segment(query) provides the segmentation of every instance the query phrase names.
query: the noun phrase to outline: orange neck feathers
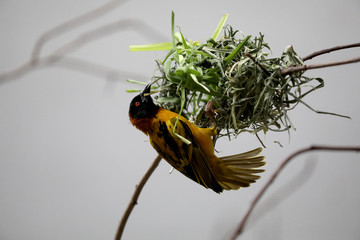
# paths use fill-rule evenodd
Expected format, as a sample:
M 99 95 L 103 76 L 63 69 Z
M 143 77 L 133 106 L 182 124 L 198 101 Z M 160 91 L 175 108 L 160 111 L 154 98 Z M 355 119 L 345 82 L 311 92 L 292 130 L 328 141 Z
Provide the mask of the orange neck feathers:
M 138 129 L 145 133 L 144 134 L 148 135 L 148 134 L 152 128 L 153 119 L 151 118 L 134 118 L 129 115 L 130 121 L 134 127 L 135 126 Z

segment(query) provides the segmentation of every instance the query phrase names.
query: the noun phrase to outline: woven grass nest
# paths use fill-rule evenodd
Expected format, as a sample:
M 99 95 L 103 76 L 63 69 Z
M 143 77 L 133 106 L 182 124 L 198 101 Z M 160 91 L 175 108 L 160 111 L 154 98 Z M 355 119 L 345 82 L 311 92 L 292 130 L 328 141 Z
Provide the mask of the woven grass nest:
M 205 42 L 193 41 L 189 40 L 180 32 L 174 32 L 174 13 L 172 19 L 172 42 L 138 46 L 131 46 L 130 50 L 134 51 L 145 50 L 169 50 L 168 54 L 161 60 L 157 60 L 157 75 L 153 77 L 152 91 L 158 93 L 154 98 L 160 106 L 183 115 L 199 126 L 206 127 L 216 124 L 220 133 L 219 137 L 226 136 L 230 138 L 236 136 L 242 132 L 248 132 L 256 134 L 261 131 L 287 131 L 293 126 L 287 113 L 301 103 L 314 110 L 302 100 L 308 94 L 324 86 L 324 82 L 321 78 L 304 76 L 305 70 L 289 74 L 282 74 L 280 70 L 305 64 L 291 46 L 287 47 L 280 57 L 270 57 L 271 50 L 268 44 L 264 40 L 264 35 L 260 33 L 254 37 L 244 35 L 229 25 L 225 25 L 227 15 L 223 16 L 212 37 Z

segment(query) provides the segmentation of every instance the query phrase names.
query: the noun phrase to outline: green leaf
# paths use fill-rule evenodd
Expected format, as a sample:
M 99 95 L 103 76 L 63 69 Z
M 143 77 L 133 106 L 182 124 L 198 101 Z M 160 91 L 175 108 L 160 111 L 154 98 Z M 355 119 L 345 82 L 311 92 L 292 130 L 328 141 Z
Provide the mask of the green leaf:
M 135 80 L 129 79 L 128 79 L 125 81 L 132 83 L 140 84 L 143 85 L 147 85 L 148 83 L 143 82 Z
M 141 92 L 141 90 L 129 89 L 127 89 L 126 92 L 131 93 L 137 92 Z
M 175 83 L 180 84 L 182 81 L 182 77 L 175 74 L 171 72 L 171 62 L 169 61 L 167 62 L 166 63 L 164 71 L 165 69 L 165 75 L 168 80 Z
M 175 39 L 174 23 L 174 17 L 175 19 L 174 13 L 172 10 L 171 24 L 171 28 L 172 44 L 172 49 L 175 49 L 176 48 Z
M 188 140 L 180 135 L 176 133 L 176 127 L 179 119 L 181 115 L 185 105 L 186 97 L 186 92 L 184 87 L 182 87 L 181 90 L 181 97 L 180 95 L 181 103 L 181 108 L 175 123 L 174 126 L 173 131 L 174 135 L 175 135 L 179 138 L 185 143 L 188 145 L 191 144 L 191 141 Z
M 230 53 L 231 54 L 227 56 L 224 61 L 225 65 L 227 65 L 239 52 L 244 46 L 249 39 L 250 39 L 251 35 L 248 35 L 234 50 Z
M 130 52 L 141 51 L 154 51 L 167 50 L 171 50 L 173 46 L 171 42 L 164 42 L 162 43 L 151 44 L 139 45 L 133 45 L 129 46 L 129 48 Z
M 175 38 L 179 41 L 177 42 L 181 42 L 183 45 L 185 49 L 189 49 L 189 47 L 187 43 L 185 38 L 181 32 L 177 32 L 176 34 L 175 32 Z
M 196 84 L 203 88 L 206 92 L 210 93 L 210 91 L 206 86 L 199 82 L 197 78 L 194 74 L 190 73 L 191 78 L 193 79 Z
M 225 24 L 226 21 L 228 17 L 228 14 L 224 14 L 219 23 L 214 33 L 211 38 L 215 41 L 218 37 L 222 29 Z

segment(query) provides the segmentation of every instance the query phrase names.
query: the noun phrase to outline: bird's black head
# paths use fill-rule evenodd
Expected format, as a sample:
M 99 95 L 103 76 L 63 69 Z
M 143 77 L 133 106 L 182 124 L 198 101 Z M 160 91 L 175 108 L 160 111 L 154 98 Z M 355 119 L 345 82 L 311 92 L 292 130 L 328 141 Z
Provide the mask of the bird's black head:
M 129 114 L 130 118 L 149 118 L 154 116 L 158 110 L 160 106 L 155 105 L 150 95 L 149 95 L 151 86 L 150 87 L 150 84 L 145 87 L 145 88 L 140 94 L 133 98 L 133 99 L 130 104 L 129 110 Z

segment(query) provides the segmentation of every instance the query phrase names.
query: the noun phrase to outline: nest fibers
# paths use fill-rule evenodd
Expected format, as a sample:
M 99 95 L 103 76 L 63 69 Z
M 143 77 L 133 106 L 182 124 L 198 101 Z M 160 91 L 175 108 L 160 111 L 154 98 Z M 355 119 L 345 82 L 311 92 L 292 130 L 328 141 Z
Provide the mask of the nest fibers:
M 220 133 L 219 136 L 235 136 L 242 132 L 258 133 L 260 131 L 288 131 L 292 126 L 287 111 L 294 109 L 300 102 L 313 110 L 310 106 L 303 102 L 303 97 L 317 89 L 324 86 L 324 81 L 320 78 L 313 78 L 304 76 L 304 70 L 290 74 L 281 74 L 281 70 L 295 66 L 303 65 L 302 59 L 297 55 L 292 46 L 287 47 L 279 58 L 269 58 L 270 47 L 264 40 L 264 35 L 260 34 L 256 37 L 246 36 L 228 25 L 224 27 L 224 16 L 212 38 L 205 42 L 187 40 L 181 32 L 174 33 L 174 21 L 172 22 L 173 38 L 171 49 L 164 59 L 156 61 L 160 76 L 154 76 L 153 90 L 160 93 L 155 97 L 158 104 L 167 109 L 182 114 L 199 126 L 208 127 L 215 122 Z M 210 114 L 214 115 L 214 120 L 210 122 L 209 113 L 205 106 L 211 101 Z M 223 37 L 216 41 L 221 29 L 223 32 Z

